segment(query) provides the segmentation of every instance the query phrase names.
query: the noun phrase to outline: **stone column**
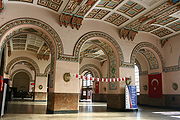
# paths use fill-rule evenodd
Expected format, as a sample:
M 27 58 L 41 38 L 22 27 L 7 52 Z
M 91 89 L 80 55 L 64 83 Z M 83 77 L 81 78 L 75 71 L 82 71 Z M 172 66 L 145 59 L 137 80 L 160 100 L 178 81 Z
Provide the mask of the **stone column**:
M 35 85 L 34 97 L 34 101 L 44 102 L 47 101 L 47 77 L 45 76 L 36 76 Z
M 47 109 L 49 113 L 77 113 L 79 109 L 79 104 L 78 106 L 79 100 L 79 92 L 80 94 L 79 83 L 80 85 L 79 79 L 76 79 L 75 76 L 72 76 L 73 74 L 78 73 L 78 64 L 77 62 L 61 61 L 57 61 L 56 64 L 56 71 L 54 85 L 54 92 L 49 92 L 48 95 L 48 109 Z M 67 80 L 66 82 L 63 78 L 63 77 L 65 73 L 70 73 L 71 75 L 71 77 L 69 81 Z
M 120 81 L 122 82 L 112 82 L 108 84 L 107 93 L 108 91 L 107 98 L 107 108 L 121 110 L 125 110 L 125 85 L 126 85 L 124 81 Z M 135 75 L 134 68 L 130 67 L 120 67 L 119 70 L 120 74 L 119 72 L 120 78 L 125 77 L 129 77 L 131 76 L 133 82 L 130 84 L 134 84 L 134 77 Z

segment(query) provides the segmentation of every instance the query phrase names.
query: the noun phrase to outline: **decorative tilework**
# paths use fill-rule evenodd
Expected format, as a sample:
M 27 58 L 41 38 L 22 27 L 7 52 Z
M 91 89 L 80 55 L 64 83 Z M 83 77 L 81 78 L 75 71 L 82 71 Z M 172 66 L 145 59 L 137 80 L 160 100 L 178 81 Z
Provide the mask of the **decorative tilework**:
M 161 26 L 151 25 L 145 25 L 143 26 L 142 24 L 141 28 L 138 29 L 141 31 L 150 32 L 160 27 Z
M 13 1 L 24 2 L 33 3 L 33 0 L 7 0 L 9 1 Z
M 86 13 L 90 10 L 97 1 L 98 0 L 87 0 L 87 2 L 81 6 L 75 14 L 76 15 L 83 17 L 84 17 Z M 78 0 L 81 1 L 83 0 Z
M 102 78 L 102 73 L 101 73 L 101 70 L 95 65 L 94 64 L 87 64 L 81 67 L 79 71 L 80 74 L 82 74 L 85 70 L 89 70 L 94 73 L 95 76 L 94 77 L 99 77 Z M 98 71 L 96 72 L 96 71 Z M 98 72 L 98 73 L 97 73 Z M 100 75 L 100 76 L 99 76 Z
M 58 11 L 61 6 L 63 2 L 62 0 L 38 0 L 37 4 L 51 9 L 55 11 Z
M 123 13 L 131 17 L 133 17 L 141 12 L 145 10 L 145 7 L 142 6 L 132 1 L 129 1 L 126 3 L 117 10 L 118 11 Z
M 159 26 L 158 26 L 154 24 L 166 25 L 178 19 L 179 18 L 176 18 L 169 15 L 171 15 L 175 13 L 180 10 L 179 9 L 178 4 L 176 4 L 172 6 L 169 2 L 165 2 L 165 3 L 157 7 L 151 11 L 140 17 L 129 24 L 125 26 L 125 28 L 130 29 L 136 30 L 137 31 L 141 31 L 150 32 L 160 37 L 163 37 L 172 33 L 174 33 L 173 32 L 169 30 Z M 129 9 L 124 5 L 125 7 L 120 10 L 122 12 L 127 13 L 128 10 L 129 12 Z M 173 24 L 171 29 L 175 29 L 175 31 L 179 27 L 175 28 L 175 24 L 174 26 Z M 131 4 L 130 6 L 136 5 L 132 3 Z M 132 13 L 135 11 L 131 11 Z M 151 32 L 152 30 L 154 32 Z
M 168 17 L 164 17 L 164 18 L 159 20 L 156 22 L 154 23 L 156 24 L 165 25 L 178 19 L 178 18 L 171 17 L 167 16 Z
M 22 61 L 27 61 L 29 63 L 35 68 L 36 74 L 40 74 L 40 69 L 38 65 L 33 59 L 26 57 L 19 57 L 15 58 L 8 63 L 6 67 L 6 71 L 5 69 L 6 72 L 4 73 L 9 74 L 10 70 L 13 66 L 15 63 Z
M 114 13 L 109 16 L 109 17 L 104 20 L 104 21 L 109 22 L 117 26 L 118 26 L 129 20 L 129 19 L 119 14 L 115 13 Z
M 56 56 L 57 60 L 59 57 L 59 56 L 63 54 L 63 49 L 62 42 L 59 36 L 55 30 L 50 26 L 44 22 L 41 21 L 36 19 L 30 18 L 18 18 L 20 19 L 15 19 L 11 21 L 0 27 L 0 36 L 2 36 L 6 33 L 5 32 L 11 29 L 16 26 L 21 25 L 27 24 L 31 24 L 39 27 L 48 32 L 53 39 L 53 41 L 50 41 L 49 37 L 47 35 L 43 34 L 42 33 L 40 37 L 45 38 L 44 40 L 47 40 L 47 43 L 52 42 L 56 42 L 54 43 L 58 46 L 53 46 L 53 44 L 47 44 L 52 48 L 51 50 L 51 54 L 52 56 Z M 6 37 L 6 40 L 3 41 L 3 48 L 4 46 L 7 41 L 12 35 L 12 34 Z M 15 32 L 12 33 L 15 34 L 17 33 Z M 54 50 L 56 49 L 57 51 Z M 55 55 L 56 54 L 58 55 Z
M 149 64 L 149 66 L 151 70 L 154 69 L 158 69 L 159 67 L 158 62 L 155 56 L 150 50 L 144 49 L 140 49 L 139 52 L 143 54 L 147 60 Z
M 77 42 L 74 48 L 73 54 L 75 58 L 78 58 L 80 54 L 80 50 L 83 44 L 91 38 L 95 37 L 99 37 L 103 38 L 107 40 L 111 43 L 112 43 L 112 44 L 116 49 L 118 53 L 118 56 L 117 56 L 120 60 L 120 65 L 122 65 L 124 61 L 123 54 L 121 49 L 119 45 L 116 40 L 107 34 L 103 32 L 97 31 L 92 31 L 94 32 L 89 32 L 85 34 L 81 37 L 80 38 Z
M 162 69 L 164 65 L 164 61 L 162 56 L 160 52 L 157 47 L 152 44 L 148 42 L 142 42 L 138 44 L 134 47 L 134 48 L 131 54 L 131 56 L 130 63 L 134 65 L 136 57 L 136 55 L 139 51 L 139 50 L 144 48 L 145 47 L 150 48 L 158 54 L 156 55 L 158 55 L 161 62 L 162 67 Z
M 20 72 L 25 72 L 29 77 L 30 81 L 34 81 L 33 80 L 32 74 L 28 71 L 24 69 L 17 69 L 19 70 L 15 70 L 10 76 L 11 81 L 15 74 L 16 74 Z
M 163 37 L 172 33 L 173 33 L 173 32 L 165 28 L 161 28 L 159 29 L 158 29 L 152 32 L 151 33 L 158 36 L 159 37 Z
M 180 66 L 176 65 L 174 66 L 164 67 L 163 70 L 165 72 L 171 72 L 180 71 Z
M 168 27 L 174 30 L 175 31 L 180 31 L 180 20 L 178 21 L 177 21 L 167 26 Z
M 49 71 L 50 71 L 51 64 L 50 64 L 48 65 L 47 65 L 46 69 L 45 67 L 44 75 L 47 76 Z
M 111 11 L 98 9 L 93 9 L 87 16 L 86 18 L 92 18 L 97 19 L 101 19 L 109 13 Z
M 120 4 L 123 0 L 116 0 L 118 1 L 114 0 L 101 0 L 96 7 L 102 7 L 106 8 L 113 9 Z

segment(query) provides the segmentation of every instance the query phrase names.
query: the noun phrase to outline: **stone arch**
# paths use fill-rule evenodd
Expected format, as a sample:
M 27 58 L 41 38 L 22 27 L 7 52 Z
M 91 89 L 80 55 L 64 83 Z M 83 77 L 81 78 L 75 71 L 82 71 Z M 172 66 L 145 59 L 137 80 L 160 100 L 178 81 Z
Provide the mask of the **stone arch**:
M 47 66 L 45 69 L 44 74 L 46 77 L 50 68 L 51 64 L 50 64 L 48 65 Z
M 116 48 L 118 55 L 118 56 L 120 59 L 120 65 L 122 65 L 124 61 L 123 53 L 119 45 L 115 39 L 106 33 L 99 31 L 93 31 L 89 32 L 80 37 L 80 39 L 76 42 L 73 52 L 73 56 L 77 59 L 78 59 L 80 52 L 80 50 L 84 43 L 90 39 L 91 38 L 95 37 L 99 37 L 103 38 L 107 40 Z
M 63 50 L 63 45 L 61 40 L 58 34 L 51 26 L 44 22 L 40 20 L 32 18 L 16 18 L 18 19 L 14 19 L 6 23 L 0 27 L 0 36 L 1 36 L 0 38 L 1 40 L 4 39 L 2 36 L 7 36 L 7 38 L 11 36 L 12 36 L 11 34 L 15 34 L 11 32 L 10 36 L 7 35 L 10 30 L 15 27 L 17 27 L 23 25 L 32 25 L 37 27 L 43 30 L 49 34 L 53 39 L 56 46 L 55 47 L 56 51 L 55 49 L 56 57 L 57 59 L 62 55 L 64 51 Z M 2 42 L 2 46 L 1 48 L 5 46 L 6 40 L 5 40 Z M 44 34 L 43 37 L 47 38 L 48 36 Z
M 5 47 L 6 43 L 12 35 L 13 34 L 15 34 L 17 29 L 24 28 L 35 28 L 41 31 L 44 38 L 48 38 L 49 41 L 48 46 L 50 47 L 51 55 L 51 67 L 50 72 L 51 72 L 49 85 L 51 89 L 52 87 L 53 89 L 53 81 L 55 78 L 55 72 L 56 60 L 60 58 L 60 56 L 64 53 L 63 49 L 63 45 L 61 40 L 59 36 L 55 30 L 49 25 L 46 23 L 42 21 L 37 19 L 31 18 L 25 17 L 27 18 L 20 18 L 14 19 L 6 23 L 0 27 L 0 52 Z
M 99 77 L 102 78 L 102 74 L 100 70 L 96 65 L 91 64 L 87 64 L 83 66 L 82 66 L 79 71 L 79 74 L 82 74 L 85 70 L 89 70 L 94 72 L 94 73 L 95 75 L 95 77 Z M 98 74 L 101 76 L 96 75 Z M 95 73 L 95 72 L 97 72 L 99 73 Z
M 158 48 L 154 45 L 148 42 L 140 42 L 142 43 L 137 44 L 134 48 L 131 54 L 130 63 L 130 64 L 134 65 L 136 57 L 136 55 L 139 51 L 141 49 L 145 47 L 148 48 L 152 49 L 158 56 L 161 62 L 162 70 L 164 66 L 164 62 L 163 57 L 160 52 Z
M 28 71 L 23 69 L 19 69 L 15 71 L 10 75 L 10 77 L 11 81 L 15 74 L 16 74 L 20 72 L 24 72 L 29 76 L 30 80 L 30 81 L 34 81 L 33 80 L 32 74 Z
M 31 64 L 35 69 L 36 75 L 40 75 L 40 69 L 38 65 L 33 59 L 26 57 L 18 57 L 16 58 L 15 58 L 12 60 L 7 64 L 5 73 L 8 74 L 9 74 L 10 70 L 16 63 L 21 61 L 25 61 Z

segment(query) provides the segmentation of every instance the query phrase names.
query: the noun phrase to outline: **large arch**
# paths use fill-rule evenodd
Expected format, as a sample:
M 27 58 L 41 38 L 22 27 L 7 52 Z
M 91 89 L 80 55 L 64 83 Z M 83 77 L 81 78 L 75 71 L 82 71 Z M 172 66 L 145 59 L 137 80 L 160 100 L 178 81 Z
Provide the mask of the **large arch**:
M 48 72 L 50 69 L 51 64 L 47 65 L 44 71 L 44 75 L 47 76 Z
M 164 68 L 164 62 L 163 57 L 160 52 L 158 48 L 154 45 L 148 42 L 142 42 L 138 44 L 134 47 L 134 48 L 131 54 L 130 60 L 130 64 L 134 65 L 136 57 L 136 55 L 139 51 L 140 49 L 145 48 L 149 48 L 155 52 L 158 56 L 161 63 L 162 69 Z
M 36 74 L 36 75 L 40 75 L 40 69 L 38 65 L 33 59 L 26 57 L 18 57 L 16 58 L 15 58 L 8 63 L 6 67 L 5 73 L 8 74 L 9 74 L 10 71 L 13 66 L 17 63 L 23 61 L 25 61 L 29 63 L 34 67 Z
M 100 76 L 96 76 L 94 77 L 98 77 L 102 78 L 102 74 L 100 70 L 96 65 L 92 64 L 87 64 L 83 66 L 82 66 L 79 71 L 79 74 L 81 74 L 86 70 L 91 70 L 96 72 L 96 70 Z M 96 75 L 97 73 L 94 74 Z
M 44 22 L 40 20 L 32 18 L 16 18 L 18 19 L 14 19 L 6 23 L 0 27 L 0 50 L 3 51 L 1 50 L 5 47 L 6 43 L 12 35 L 12 34 L 16 34 L 17 31 L 22 28 L 31 28 L 38 29 L 42 34 L 41 38 L 49 38 L 47 39 L 49 42 L 47 44 L 50 49 L 51 55 L 51 67 L 50 71 L 51 73 L 49 85 L 49 88 L 53 88 L 53 82 L 55 78 L 55 74 L 56 60 L 60 58 L 60 57 L 63 53 L 63 47 L 62 42 L 58 34 L 57 33 L 51 26 Z
M 23 69 L 19 69 L 15 71 L 10 75 L 10 79 L 11 81 L 15 74 L 16 74 L 20 72 L 24 72 L 29 76 L 30 80 L 30 81 L 34 81 L 33 80 L 32 74 L 28 71 Z
M 80 37 L 80 39 L 76 42 L 73 52 L 73 56 L 78 59 L 80 52 L 81 47 L 82 47 L 85 42 L 92 38 L 99 37 L 103 38 L 105 39 L 113 45 L 117 51 L 118 55 L 118 58 L 120 58 L 120 64 L 118 65 L 122 65 L 124 61 L 123 53 L 119 45 L 115 39 L 106 33 L 99 31 L 93 31 L 89 32 Z
M 40 20 L 32 18 L 16 18 L 18 19 L 14 19 L 6 23 L 0 27 L 0 34 L 1 38 L 0 36 L 1 43 L 0 45 L 2 46 L 1 48 L 5 46 L 6 40 L 9 40 L 7 39 L 2 41 L 6 36 L 8 38 L 12 36 L 12 34 L 15 34 L 15 32 L 11 32 L 16 28 L 16 29 L 20 28 L 24 26 L 32 27 L 32 26 L 40 29 L 46 33 L 47 34 L 43 34 L 43 37 L 46 38 L 51 37 L 52 42 L 54 42 L 56 56 L 57 59 L 62 55 L 64 51 L 63 50 L 63 45 L 61 40 L 58 34 L 51 26 L 44 22 Z

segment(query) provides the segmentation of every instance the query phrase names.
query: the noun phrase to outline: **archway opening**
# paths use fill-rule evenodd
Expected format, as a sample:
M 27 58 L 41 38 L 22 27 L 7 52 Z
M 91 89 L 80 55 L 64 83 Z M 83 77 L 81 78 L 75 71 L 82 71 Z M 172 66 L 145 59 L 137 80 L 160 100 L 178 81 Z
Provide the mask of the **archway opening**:
M 106 82 L 102 82 L 94 80 L 88 78 L 92 77 L 96 79 L 107 78 L 114 78 L 118 76 L 118 71 L 119 63 L 118 58 L 117 51 L 114 50 L 112 43 L 105 39 L 100 37 L 96 37 L 98 38 L 92 38 L 84 42 L 84 43 L 81 47 L 79 57 L 79 69 L 80 67 L 79 74 L 82 76 L 86 76 L 79 81 L 81 81 L 80 85 L 82 86 L 81 89 L 81 97 L 80 101 L 86 101 L 86 103 L 80 103 L 80 111 L 82 107 L 82 109 L 86 109 L 88 111 L 94 111 L 93 107 L 99 107 L 102 111 L 106 111 L 107 107 L 107 96 L 110 84 L 111 83 Z M 85 83 L 87 86 L 83 89 Z
M 158 100 L 160 103 L 160 99 L 155 99 L 162 95 L 162 84 L 159 84 L 163 82 L 161 78 L 156 76 L 161 76 L 163 69 L 163 61 L 162 56 L 158 49 L 152 44 L 151 43 L 143 42 L 144 43 L 139 43 L 134 49 L 131 56 L 131 63 L 135 65 L 135 83 L 137 87 L 138 100 L 138 104 L 141 105 L 148 105 L 159 106 L 154 103 L 153 103 L 149 101 Z M 156 85 L 155 87 L 153 86 L 151 76 L 153 76 L 153 78 L 156 78 L 158 83 L 158 86 Z M 138 75 L 139 73 L 139 77 L 138 79 Z M 134 62 L 134 63 L 132 62 L 133 60 Z
M 29 94 L 30 88 L 31 90 L 30 86 L 31 82 L 30 78 L 33 76 L 29 76 L 26 72 L 17 72 L 12 78 L 12 88 L 14 88 L 13 91 L 13 95 L 12 93 L 13 98 L 20 98 L 25 99 L 23 98 L 28 98 L 32 99 L 32 95 L 31 97 L 32 94 Z
M 27 102 L 27 104 L 23 103 L 24 109 L 23 113 L 28 113 L 29 111 L 28 112 L 29 101 L 25 101 L 30 97 L 30 94 L 32 99 L 35 103 L 39 102 L 43 102 L 44 107 L 43 105 L 42 111 L 30 110 L 34 113 L 46 113 L 46 109 L 48 98 L 48 92 L 53 88 L 53 84 L 52 82 L 54 78 L 54 70 L 56 55 L 55 47 L 52 47 L 54 44 L 46 34 L 42 30 L 32 26 L 33 27 L 20 27 L 22 28 L 15 29 L 10 33 L 7 35 L 3 41 L 2 48 L 0 48 L 6 50 L 5 59 L 5 63 L 4 78 L 8 79 L 8 84 L 9 86 L 12 82 L 12 86 L 8 87 L 8 89 L 11 89 L 12 93 L 8 93 L 8 94 L 12 94 L 13 98 L 14 99 L 8 98 L 9 100 L 7 112 L 10 113 L 14 113 L 23 112 L 19 109 L 16 110 L 18 111 L 12 111 L 13 107 L 17 107 L 22 105 L 12 100 L 19 97 L 21 101 L 23 101 L 22 100 Z M 23 72 L 17 72 L 19 71 L 28 71 L 31 76 L 32 76 L 32 80 L 31 81 L 27 83 L 27 77 L 28 76 L 22 78 Z M 48 73 L 45 73 L 45 69 L 49 64 L 53 66 L 50 67 L 50 77 L 48 77 Z M 26 85 L 22 85 L 25 84 L 25 83 L 18 81 L 26 81 L 26 83 Z M 29 85 L 27 90 L 27 85 L 28 84 Z M 17 78 L 21 76 L 21 78 Z

